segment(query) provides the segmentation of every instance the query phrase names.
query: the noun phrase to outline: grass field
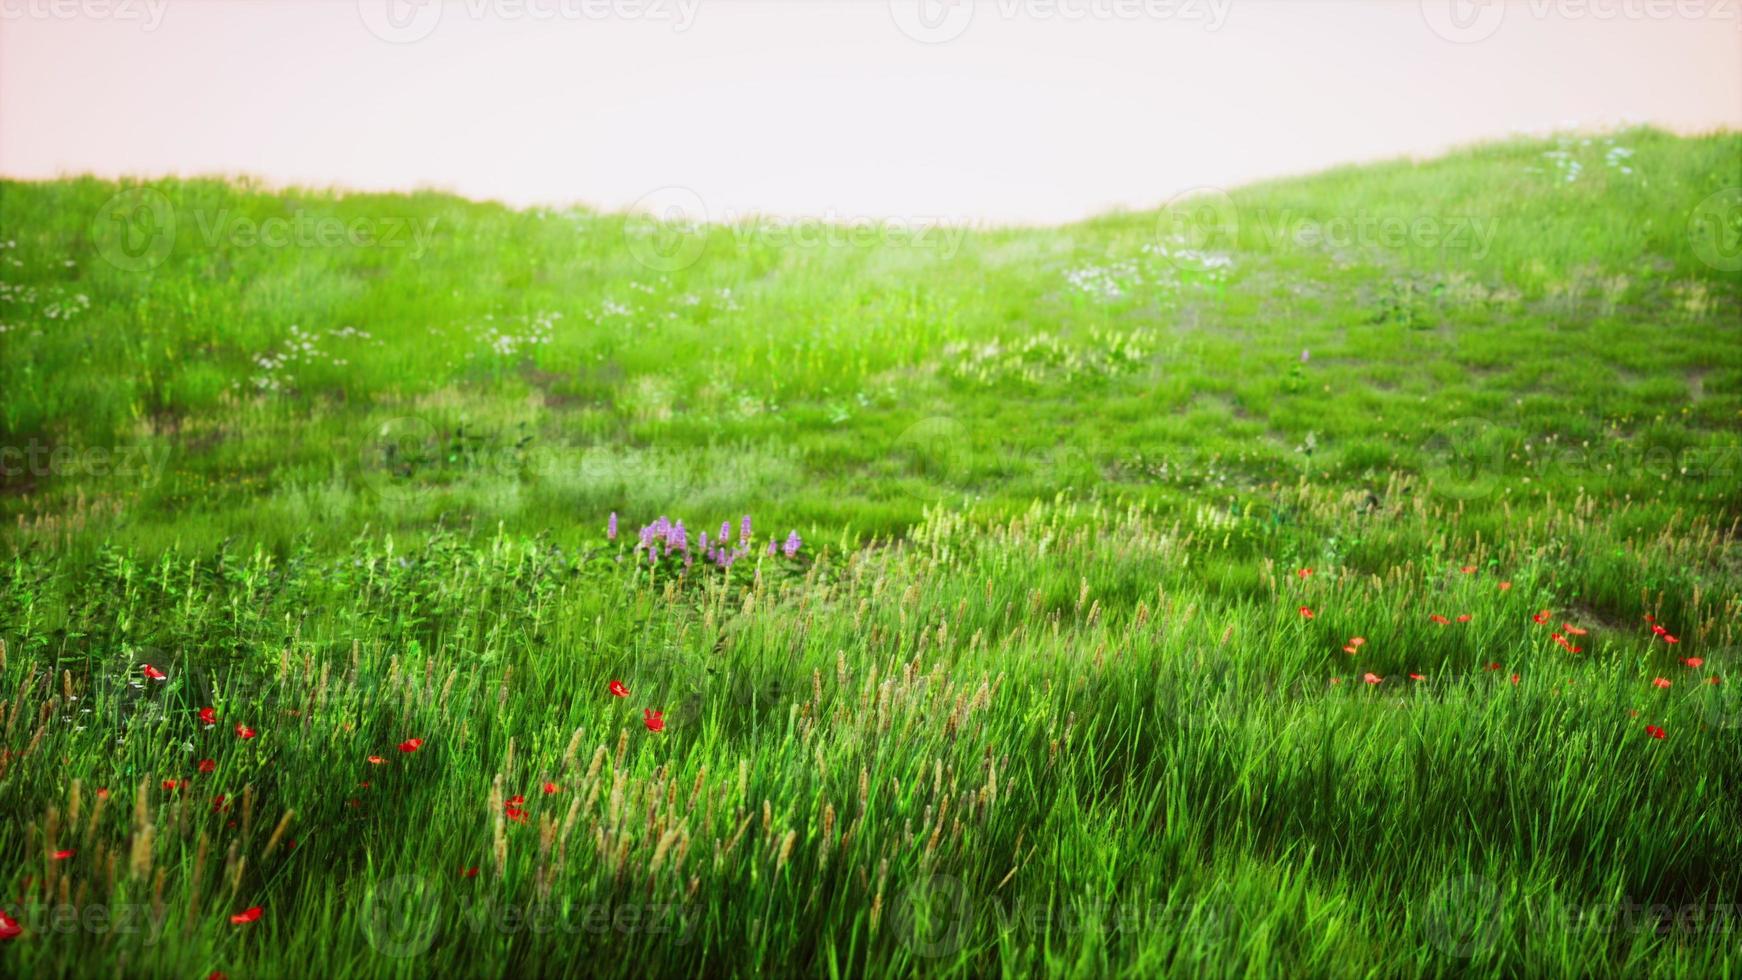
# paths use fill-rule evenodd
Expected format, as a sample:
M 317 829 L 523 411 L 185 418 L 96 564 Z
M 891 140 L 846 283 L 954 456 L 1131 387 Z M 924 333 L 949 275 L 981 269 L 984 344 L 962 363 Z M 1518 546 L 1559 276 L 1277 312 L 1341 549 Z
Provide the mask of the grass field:
M 1167 209 L 1045 229 L 747 223 L 693 226 L 575 210 L 516 210 L 434 194 L 341 194 L 215 180 L 0 182 L 0 910 L 0 974 L 15 976 L 731 975 L 1739 976 L 1742 963 L 1742 136 L 1631 131 L 1515 142 L 1195 196 Z

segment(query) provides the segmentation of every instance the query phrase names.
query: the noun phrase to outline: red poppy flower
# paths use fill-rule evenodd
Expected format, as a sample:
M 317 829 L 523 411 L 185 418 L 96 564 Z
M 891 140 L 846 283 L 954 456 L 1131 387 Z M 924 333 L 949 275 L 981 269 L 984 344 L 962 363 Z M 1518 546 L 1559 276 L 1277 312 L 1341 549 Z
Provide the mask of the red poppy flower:
M 664 730 L 665 724 L 663 717 L 663 712 L 650 709 L 644 709 L 644 723 L 648 730 L 656 733 Z
M 617 697 L 627 697 L 630 693 L 629 689 L 625 686 L 621 680 L 611 680 L 607 688 L 611 694 Z
M 207 706 L 200 709 L 198 713 L 199 720 L 203 725 L 210 726 L 215 725 L 216 721 L 215 708 Z
M 1532 616 L 1533 621 L 1538 624 L 1545 624 L 1549 622 L 1551 615 L 1549 610 L 1543 610 Z
M 255 730 L 243 724 L 239 723 L 235 726 L 235 732 L 237 736 L 245 740 L 254 738 L 257 734 Z
M 241 912 L 230 916 L 230 922 L 233 924 L 242 924 L 251 923 L 259 919 L 262 913 L 262 908 L 258 906 L 254 906 L 248 908 Z
M 1661 677 L 1657 677 L 1652 681 L 1653 685 L 1661 689 L 1666 689 L 1672 686 L 1672 682 L 1665 678 Z
M 4 910 L 0 910 L 0 941 L 11 940 L 22 934 L 23 930 L 17 921 L 8 915 Z
M 1513 584 L 1509 581 L 1502 581 L 1497 584 L 1500 591 L 1509 591 Z
M 1371 685 L 1375 685 L 1381 683 L 1383 678 L 1371 672 L 1363 674 L 1364 682 Z
M 1299 607 L 1299 612 L 1302 617 L 1310 620 L 1314 618 L 1314 614 L 1310 607 L 1304 605 Z
M 1474 574 L 1477 570 L 1477 566 L 1471 565 L 1466 565 L 1459 570 L 1465 575 Z
M 462 877 L 470 879 L 476 877 L 479 872 L 479 868 L 474 866 L 461 870 Z
M 1421 681 L 1426 679 L 1425 675 L 1417 673 L 1410 673 L 1408 676 L 1415 681 Z
M 559 788 L 554 782 L 547 782 L 543 783 L 542 790 L 545 795 L 552 795 L 558 792 Z
M 1666 733 L 1664 729 L 1658 726 L 1652 725 L 1647 725 L 1644 730 L 1651 738 L 1661 740 L 1666 738 Z
M 1695 657 L 1688 657 L 1690 658 L 1685 658 L 1683 662 L 1690 668 L 1697 668 L 1703 665 L 1703 658 Z
M 378 765 L 385 764 L 386 760 L 384 757 L 377 755 L 371 755 L 367 757 L 367 761 L 371 764 Z
M 71 849 L 56 850 L 51 856 L 53 860 L 63 860 L 71 858 L 75 852 Z
M 197 765 L 198 771 L 203 774 L 208 774 L 214 771 L 216 766 L 215 760 L 209 758 L 200 760 Z
M 143 665 L 143 674 L 146 679 L 162 682 L 168 676 L 149 663 Z
M 411 753 L 417 751 L 425 741 L 420 738 L 412 737 L 398 744 L 398 750 L 403 753 Z

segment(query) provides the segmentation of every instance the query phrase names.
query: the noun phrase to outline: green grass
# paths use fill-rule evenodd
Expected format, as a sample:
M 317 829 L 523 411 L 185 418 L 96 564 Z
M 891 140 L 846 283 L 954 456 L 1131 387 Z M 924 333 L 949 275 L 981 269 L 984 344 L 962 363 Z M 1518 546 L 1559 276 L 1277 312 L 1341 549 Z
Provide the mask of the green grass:
M 0 905 L 24 930 L 0 946 L 5 975 L 911 975 L 1734 975 L 1742 971 L 1742 694 L 1733 682 L 1742 648 L 1742 274 L 1738 270 L 1742 138 L 1637 132 L 1480 146 L 1443 159 L 1340 170 L 1066 227 L 793 240 L 768 228 L 653 228 L 621 215 L 507 208 L 435 195 L 345 195 L 218 181 L 0 183 L 0 512 L 7 541 L 0 576 Z M 687 521 L 690 540 L 750 513 L 752 552 L 730 568 L 646 558 L 636 532 L 662 515 Z M 253 238 L 242 219 L 286 219 L 281 246 Z M 764 549 L 801 534 L 796 556 Z

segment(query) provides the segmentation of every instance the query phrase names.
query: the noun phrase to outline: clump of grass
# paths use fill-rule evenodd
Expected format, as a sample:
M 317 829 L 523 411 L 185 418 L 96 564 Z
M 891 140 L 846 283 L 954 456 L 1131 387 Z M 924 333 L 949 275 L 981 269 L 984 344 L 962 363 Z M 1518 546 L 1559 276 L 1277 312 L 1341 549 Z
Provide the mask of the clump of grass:
M 1730 180 L 1736 136 L 1679 139 L 1641 130 L 1616 136 L 1632 153 L 1526 142 L 1240 190 L 1226 241 L 1182 242 L 1154 214 L 970 235 L 948 255 L 710 240 L 696 265 L 654 276 L 625 253 L 618 216 L 504 209 L 431 195 L 346 197 L 189 180 L 149 184 L 177 207 L 435 218 L 442 231 L 419 258 L 347 248 L 290 254 L 181 242 L 144 274 L 100 259 L 88 216 L 120 187 L 95 180 L 7 184 L 0 347 L 0 489 L 0 800 L 0 954 L 10 975 L 479 973 L 579 962 L 597 974 L 1485 974 L 1737 973 L 1729 936 L 1742 834 L 1712 793 L 1739 780 L 1738 650 L 1737 334 L 1709 328 L 1742 300 L 1736 278 L 1705 262 L 1682 219 Z M 1482 231 L 1481 247 L 1340 239 L 1338 230 L 1428 218 Z

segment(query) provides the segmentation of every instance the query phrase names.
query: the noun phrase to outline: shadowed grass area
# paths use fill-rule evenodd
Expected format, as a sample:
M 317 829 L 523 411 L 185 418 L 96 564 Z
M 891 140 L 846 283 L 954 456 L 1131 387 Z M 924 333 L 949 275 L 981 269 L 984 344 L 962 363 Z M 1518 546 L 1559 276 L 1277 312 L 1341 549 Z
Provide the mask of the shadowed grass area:
M 0 503 L 8 546 L 0 577 L 0 797 L 0 907 L 20 932 L 0 945 L 7 974 L 466 975 L 1717 975 L 1738 971 L 1742 856 L 1738 442 L 1742 424 L 1742 141 L 1639 131 L 1483 146 L 1440 160 L 1348 169 L 1056 229 L 847 230 L 653 225 L 631 216 L 504 208 L 433 195 L 337 195 L 217 181 L 0 183 Z

